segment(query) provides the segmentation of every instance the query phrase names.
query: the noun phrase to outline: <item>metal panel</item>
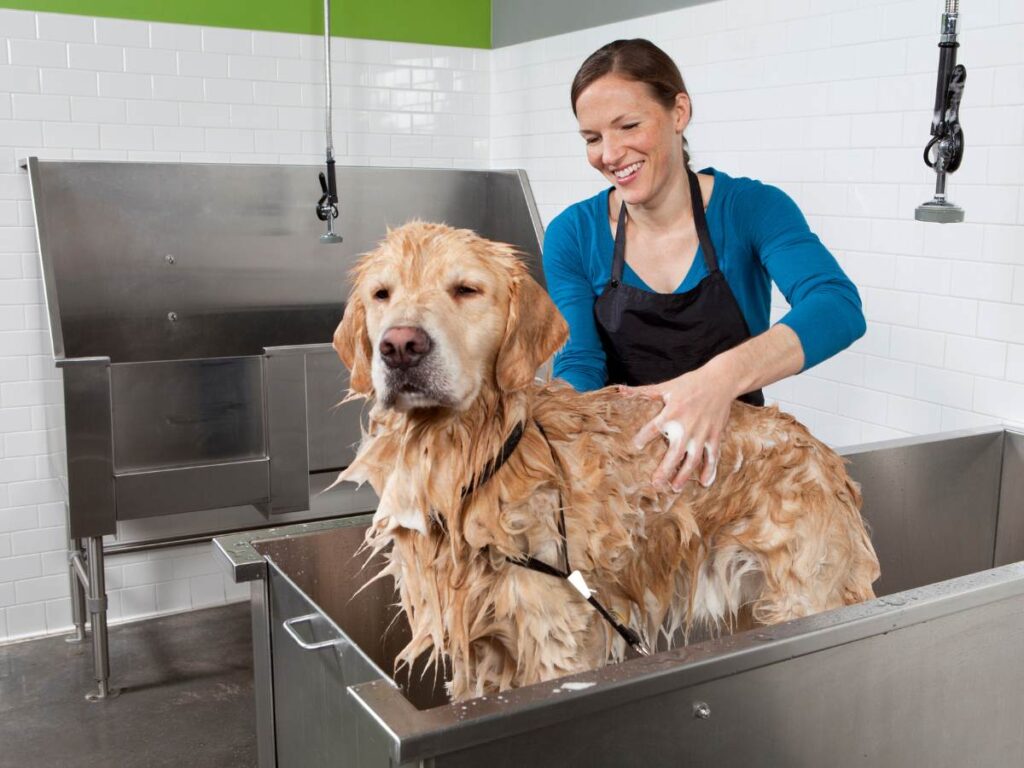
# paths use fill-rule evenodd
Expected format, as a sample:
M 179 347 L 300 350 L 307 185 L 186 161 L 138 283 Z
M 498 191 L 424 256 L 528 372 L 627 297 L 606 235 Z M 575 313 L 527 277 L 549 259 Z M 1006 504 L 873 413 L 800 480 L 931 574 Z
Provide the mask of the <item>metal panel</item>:
M 864 516 L 870 525 L 882 575 L 875 585 L 876 594 L 885 595 L 992 567 L 1001 472 L 1003 432 L 999 431 L 959 438 L 927 442 L 910 440 L 863 452 L 845 452 L 850 475 L 862 485 Z
M 257 458 L 265 455 L 261 360 L 257 356 L 112 365 L 111 370 L 113 405 L 115 468 L 120 472 Z
M 259 354 L 266 347 L 328 342 L 341 314 L 346 272 L 356 255 L 372 248 L 387 230 L 412 218 L 443 221 L 511 242 L 539 262 L 540 245 L 536 217 L 523 196 L 519 177 L 515 172 L 337 167 L 341 212 L 337 225 L 345 242 L 327 247 L 318 243 L 321 226 L 312 211 L 318 193 L 315 167 L 31 161 L 30 168 L 45 279 L 56 355 L 73 357 L 103 354 L 118 362 Z
M 1024 560 L 1024 435 L 1008 431 L 1005 434 L 999 504 L 999 511 L 994 563 L 997 566 Z
M 271 604 L 270 619 L 272 629 L 276 758 L 278 768 L 358 768 L 373 764 L 356 748 L 360 741 L 354 702 L 347 694 L 347 686 L 383 678 L 383 673 L 328 622 L 319 618 L 294 627 L 303 641 L 313 643 L 336 640 L 337 644 L 314 650 L 301 648 L 284 628 L 284 622 L 317 611 L 309 602 L 271 562 L 268 572 Z M 381 749 L 376 750 L 376 763 L 386 765 L 389 743 L 382 739 Z
M 490 239 L 515 245 L 528 257 L 527 262 L 531 274 L 540 285 L 547 286 L 539 253 L 528 246 L 531 242 L 543 243 L 544 232 L 526 172 L 520 170 L 496 175 L 490 178 L 483 207 L 485 219 L 479 232 Z
M 69 517 L 69 537 L 73 539 L 100 536 L 114 532 L 116 528 L 113 471 L 113 450 L 111 424 L 111 388 L 109 359 L 98 358 L 87 361 L 78 361 L 63 368 L 68 460 L 68 493 L 76 505 Z
M 367 401 L 359 400 L 341 404 L 349 385 L 349 376 L 333 348 L 328 347 L 324 352 L 306 354 L 308 433 L 310 471 L 337 470 L 348 466 L 354 458 L 361 438 L 361 423 Z
M 378 721 L 383 732 L 391 734 L 396 762 L 441 757 L 500 741 L 506 748 L 495 750 L 497 765 L 617 765 L 662 765 L 669 756 L 680 764 L 710 765 L 705 747 L 692 732 L 684 745 L 675 736 L 696 713 L 699 703 L 709 704 L 711 719 L 724 716 L 727 724 L 710 757 L 725 765 L 963 765 L 1018 764 L 983 759 L 995 755 L 1024 754 L 1024 735 L 1019 714 L 1024 698 L 1020 664 L 1007 674 L 1024 632 L 1024 566 L 1013 565 L 882 599 L 615 665 L 575 676 L 418 713 L 391 687 L 375 681 L 350 690 L 363 705 L 365 717 Z M 847 753 L 825 763 L 817 762 L 822 730 Z M 894 759 L 856 763 L 877 739 Z M 711 695 L 737 678 L 748 682 L 730 690 L 752 701 L 746 708 L 729 696 Z M 752 739 L 764 747 L 769 759 L 751 762 L 743 740 Z M 757 671 L 779 665 L 781 680 L 761 678 Z M 981 761 L 945 762 L 945 750 L 956 757 L 973 753 Z M 946 728 L 950 738 L 943 742 L 919 727 Z M 901 752 L 900 734 L 907 730 L 906 752 Z M 690 689 L 702 695 L 665 696 Z M 816 732 L 804 735 L 794 721 Z M 807 752 L 801 752 L 801 737 L 811 744 Z M 588 742 L 596 741 L 600 747 L 591 753 Z M 954 750 L 947 741 L 960 741 Z
M 326 490 L 336 479 L 337 472 L 309 474 L 310 509 L 299 512 L 276 514 L 273 519 L 274 527 L 269 528 L 266 514 L 251 506 L 203 509 L 194 512 L 138 519 L 118 519 L 116 540 L 107 540 L 108 552 L 137 548 L 153 541 L 168 542 L 224 535 L 232 537 L 247 538 L 256 535 L 277 535 L 283 526 L 316 526 L 324 518 L 364 514 L 377 508 L 377 497 L 368 484 L 356 489 L 347 484 Z
M 1020 664 L 1020 650 L 1024 645 L 1024 595 L 895 631 L 634 701 L 435 758 L 435 767 L 594 765 L 679 766 L 717 768 L 760 766 L 859 768 L 866 766 L 1005 766 L 1024 764 L 1024 664 Z M 694 716 L 701 703 L 708 718 Z
M 267 349 L 264 358 L 264 371 L 266 394 L 266 413 L 270 462 L 270 492 L 268 502 L 262 510 L 269 513 L 292 512 L 309 508 L 308 482 L 309 467 L 307 447 L 306 377 L 303 352 L 285 347 L 283 350 Z
M 389 680 L 398 652 L 410 639 L 407 623 L 395 603 L 393 584 L 383 580 L 371 581 L 376 569 L 374 564 L 366 566 L 365 557 L 357 555 L 365 534 L 366 519 L 359 525 L 342 525 L 326 524 L 319 533 L 287 536 L 257 543 L 256 548 L 306 596 L 310 604 L 302 612 L 317 611 L 322 618 L 315 625 L 322 632 L 334 631 L 335 636 L 345 636 L 363 665 L 376 671 L 376 676 L 366 678 Z M 432 674 L 422 677 L 415 669 L 412 674 L 401 676 L 402 689 L 406 698 L 422 709 L 448 702 L 441 680 Z
M 50 230 L 39 225 L 39 221 L 57 219 L 61 213 L 48 211 L 47 196 L 44 192 L 40 177 L 40 160 L 35 157 L 28 157 L 21 166 L 28 171 L 29 186 L 32 199 L 34 216 L 36 223 L 35 231 L 40 259 L 40 269 L 43 279 L 44 294 L 50 320 L 49 329 L 54 357 L 59 360 L 65 358 L 64 344 L 60 319 L 61 315 L 57 285 L 57 277 L 44 254 L 50 253 Z
M 560 0 L 556 2 L 541 0 L 494 0 L 491 5 L 492 13 L 491 35 L 492 47 L 497 48 L 590 28 L 709 2 L 711 0 L 633 0 L 626 4 L 618 0 Z M 608 31 L 602 38 L 593 40 L 593 49 L 616 38 L 615 32 Z M 575 63 L 579 67 L 590 50 L 578 52 Z M 564 89 L 564 109 L 569 110 L 569 88 Z M 562 78 L 568 83 L 569 74 Z
M 275 730 L 274 724 L 272 654 L 270 623 L 270 607 L 269 584 L 264 563 L 260 578 L 251 585 L 251 615 L 253 638 L 254 691 L 256 703 L 257 737 L 258 768 L 273 768 L 276 763 Z
M 269 461 L 266 457 L 247 461 L 156 470 L 116 475 L 114 479 L 118 519 L 131 519 L 176 514 L 240 504 L 261 504 L 269 499 Z

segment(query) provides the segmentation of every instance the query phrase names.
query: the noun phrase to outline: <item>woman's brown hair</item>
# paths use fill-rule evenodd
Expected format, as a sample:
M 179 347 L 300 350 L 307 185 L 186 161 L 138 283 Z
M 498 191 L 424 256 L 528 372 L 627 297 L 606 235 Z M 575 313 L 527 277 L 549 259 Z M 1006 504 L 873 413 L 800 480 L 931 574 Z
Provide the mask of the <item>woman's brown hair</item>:
M 571 88 L 571 105 L 575 116 L 579 95 L 594 82 L 605 75 L 614 73 L 624 78 L 646 84 L 653 98 L 667 109 L 674 108 L 678 93 L 689 95 L 678 67 L 668 54 L 648 40 L 640 38 L 625 40 L 616 40 L 601 47 L 586 59 L 574 77 Z M 684 162 L 688 167 L 690 160 L 685 135 L 682 139 Z

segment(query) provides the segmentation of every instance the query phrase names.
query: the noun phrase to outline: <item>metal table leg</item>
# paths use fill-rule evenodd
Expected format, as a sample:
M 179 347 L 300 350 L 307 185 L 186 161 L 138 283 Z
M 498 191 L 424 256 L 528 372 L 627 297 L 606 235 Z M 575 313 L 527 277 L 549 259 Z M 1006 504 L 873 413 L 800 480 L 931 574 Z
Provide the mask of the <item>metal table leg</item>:
M 90 537 L 87 542 L 88 554 L 87 558 L 88 568 L 89 593 L 86 601 L 90 616 L 90 626 L 92 630 L 95 676 L 97 683 L 97 690 L 86 695 L 87 701 L 99 701 L 114 697 L 121 693 L 119 689 L 111 688 L 109 684 L 109 663 L 107 621 L 106 611 L 107 605 L 103 559 L 102 537 Z

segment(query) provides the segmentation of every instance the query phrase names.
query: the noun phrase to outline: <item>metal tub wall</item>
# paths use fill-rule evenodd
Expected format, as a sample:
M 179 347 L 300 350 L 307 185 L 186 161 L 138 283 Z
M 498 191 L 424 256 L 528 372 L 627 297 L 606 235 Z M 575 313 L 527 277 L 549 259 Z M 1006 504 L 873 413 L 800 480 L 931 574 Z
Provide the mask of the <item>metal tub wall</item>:
M 271 567 L 268 585 L 270 615 L 284 617 L 271 623 L 273 656 L 273 706 L 277 722 L 276 756 L 278 766 L 339 765 L 339 755 L 355 754 L 353 765 L 375 764 L 367 758 L 386 754 L 387 742 L 373 738 L 373 732 L 359 733 L 360 716 L 355 701 L 344 693 L 348 686 L 375 680 L 389 680 L 397 653 L 409 639 L 407 627 L 395 606 L 391 580 L 369 581 L 376 569 L 363 567 L 365 558 L 354 554 L 362 541 L 367 520 L 363 518 L 315 536 L 289 538 L 273 542 L 264 551 Z M 405 696 L 418 708 L 425 709 L 447 703 L 442 676 L 417 670 L 400 676 Z M 362 742 L 371 737 L 373 750 Z M 358 588 L 337 589 L 339 583 Z M 323 613 L 333 618 L 331 622 L 323 620 Z
M 218 540 L 238 579 L 264 578 L 253 592 L 261 766 L 376 765 L 679 765 L 902 765 L 1018 765 L 1024 763 L 1024 662 L 1024 473 L 1024 435 L 990 430 L 877 444 L 846 450 L 852 476 L 863 485 L 864 508 L 882 564 L 879 599 L 785 624 L 700 643 L 568 678 L 455 705 L 444 702 L 439 681 L 416 674 L 391 680 L 393 661 L 406 636 L 389 584 L 378 581 L 360 591 L 376 570 L 355 556 L 367 518 L 284 529 L 255 544 L 243 539 Z
M 1000 430 L 943 439 L 929 438 L 882 443 L 868 448 L 853 447 L 845 450 L 851 476 L 862 484 L 863 512 L 872 529 L 872 538 L 882 566 L 882 576 L 876 584 L 876 594 L 885 595 L 969 574 L 1024 559 L 1024 487 L 1020 484 L 1024 469 L 1024 436 Z
M 28 163 L 54 351 L 57 358 L 108 357 L 113 363 L 259 355 L 268 347 L 329 342 L 344 303 L 346 272 L 358 255 L 373 248 L 388 229 L 413 218 L 470 228 L 488 238 L 511 243 L 529 256 L 533 274 L 543 280 L 539 262 L 542 229 L 524 172 L 337 167 L 338 187 L 342 202 L 337 226 L 345 242 L 328 246 L 318 243 L 322 225 L 315 219 L 316 168 L 304 166 L 41 161 L 30 157 Z
M 32 192 L 54 356 L 64 375 L 66 438 L 55 423 L 52 451 L 59 464 L 66 454 L 71 538 L 117 535 L 116 548 L 262 524 L 266 516 L 312 512 L 310 496 L 323 486 L 308 475 L 345 467 L 359 438 L 360 404 L 337 407 L 348 379 L 329 342 L 343 311 L 347 272 L 359 254 L 373 248 L 387 230 L 413 218 L 447 222 L 514 245 L 526 255 L 534 275 L 540 280 L 540 221 L 524 172 L 338 167 L 338 189 L 343 203 L 337 225 L 345 241 L 328 247 L 319 243 L 320 225 L 315 216 L 316 168 L 303 166 L 133 163 L 25 160 Z M 156 518 L 179 517 L 178 526 Z M 336 513 L 352 511 L 346 503 Z

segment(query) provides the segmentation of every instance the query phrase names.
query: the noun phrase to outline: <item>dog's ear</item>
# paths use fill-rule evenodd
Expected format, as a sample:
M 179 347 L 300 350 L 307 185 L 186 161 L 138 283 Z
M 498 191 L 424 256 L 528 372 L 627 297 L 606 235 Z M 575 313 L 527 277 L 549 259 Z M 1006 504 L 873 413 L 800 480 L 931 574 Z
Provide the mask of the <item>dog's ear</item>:
M 369 395 L 372 391 L 371 367 L 372 353 L 372 346 L 367 332 L 365 308 L 361 299 L 353 294 L 348 301 L 341 321 L 335 331 L 333 338 L 333 345 L 342 361 L 350 372 L 350 389 L 360 394 Z
M 505 334 L 496 359 L 496 383 L 502 391 L 512 391 L 523 388 L 532 382 L 539 367 L 566 342 L 568 334 L 567 324 L 544 289 L 531 277 L 521 263 L 510 285 L 511 292 Z

